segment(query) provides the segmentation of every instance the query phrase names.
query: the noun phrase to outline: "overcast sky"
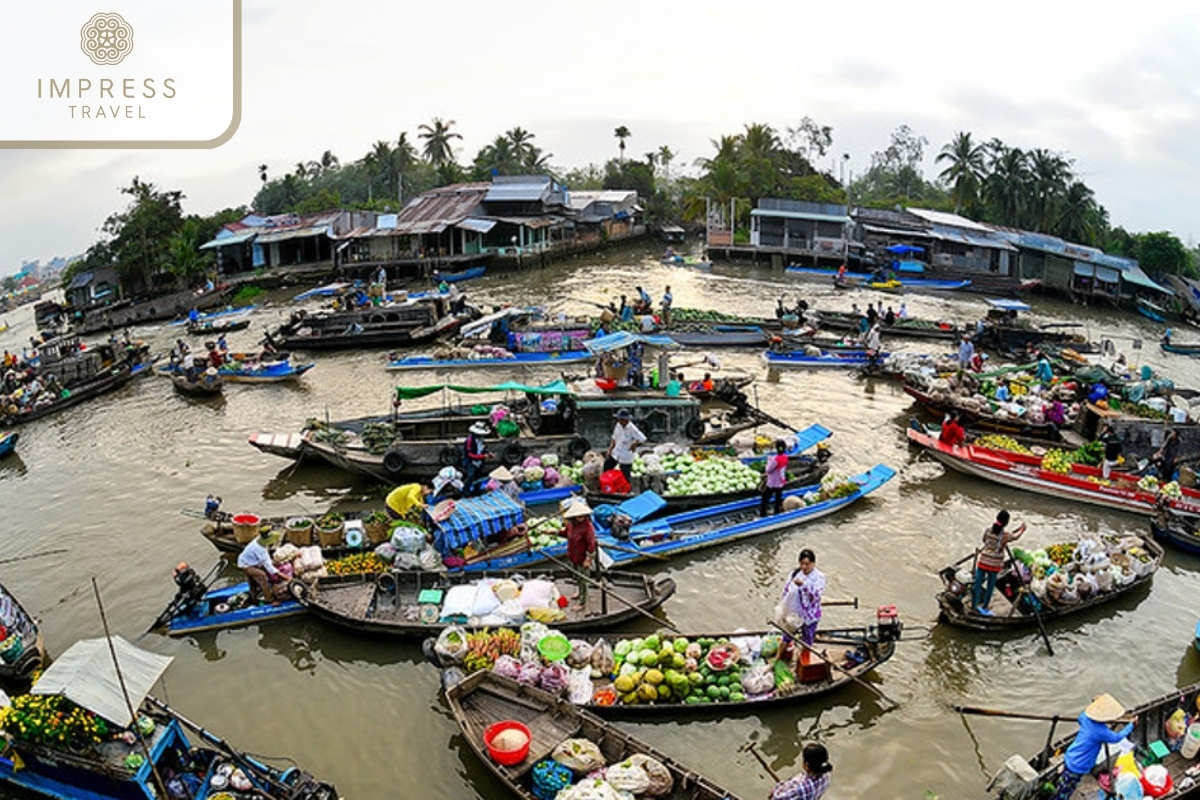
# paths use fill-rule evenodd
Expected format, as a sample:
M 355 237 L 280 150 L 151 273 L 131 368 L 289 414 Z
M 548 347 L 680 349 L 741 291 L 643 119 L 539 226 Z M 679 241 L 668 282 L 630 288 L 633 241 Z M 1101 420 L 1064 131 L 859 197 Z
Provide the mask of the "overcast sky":
M 266 162 L 275 176 L 330 149 L 345 162 L 359 158 L 378 138 L 393 141 L 402 130 L 415 142 L 418 125 L 442 116 L 463 136 L 458 161 L 468 164 L 481 146 L 513 126 L 525 127 L 563 169 L 616 156 L 615 126 L 629 127 L 628 153 L 633 157 L 669 144 L 681 166 L 713 152 L 710 141 L 757 121 L 783 131 L 806 115 L 835 130 L 831 159 L 849 152 L 851 172 L 860 173 L 901 123 L 928 139 L 926 177 L 935 175 L 934 156 L 957 130 L 1025 149 L 1040 147 L 1066 153 L 1117 224 L 1133 231 L 1170 230 L 1191 245 L 1200 231 L 1196 215 L 1200 193 L 1200 7 L 1193 3 L 1157 0 L 1134 7 L 1060 0 L 988 4 L 913 0 L 907 3 L 686 2 L 594 3 L 450 0 L 435 4 L 318 0 L 244 0 L 243 122 L 230 143 L 210 151 L 0 151 L 0 275 L 14 272 L 22 260 L 80 253 L 97 238 L 101 221 L 124 202 L 117 190 L 135 175 L 186 194 L 185 211 L 202 213 L 250 202 L 259 186 L 256 165 Z

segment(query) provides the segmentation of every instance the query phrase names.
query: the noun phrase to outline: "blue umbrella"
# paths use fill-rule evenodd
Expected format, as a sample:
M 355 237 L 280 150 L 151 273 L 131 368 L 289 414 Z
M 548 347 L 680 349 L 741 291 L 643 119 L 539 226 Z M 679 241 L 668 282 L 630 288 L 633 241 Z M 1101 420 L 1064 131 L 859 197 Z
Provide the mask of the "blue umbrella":
M 901 244 L 886 247 L 887 252 L 899 255 L 905 255 L 925 252 L 923 247 Z

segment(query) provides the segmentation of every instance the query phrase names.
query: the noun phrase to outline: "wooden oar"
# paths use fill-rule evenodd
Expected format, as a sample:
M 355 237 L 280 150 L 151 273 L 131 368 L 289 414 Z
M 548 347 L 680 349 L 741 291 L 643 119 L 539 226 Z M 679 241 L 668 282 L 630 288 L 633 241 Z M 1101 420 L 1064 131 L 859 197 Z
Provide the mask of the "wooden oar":
M 581 578 L 591 586 L 600 590 L 603 595 L 613 598 L 633 610 L 658 624 L 663 626 L 676 633 L 681 633 L 679 629 L 669 622 L 658 617 L 623 597 L 614 591 L 610 592 L 604 583 L 596 581 L 573 565 L 547 553 L 542 552 L 546 558 L 562 567 L 575 576 Z
M 798 632 L 788 630 L 772 619 L 768 619 L 768 624 L 787 635 L 793 642 L 819 658 L 832 668 L 837 670 L 850 679 L 875 695 L 880 699 L 890 704 L 895 708 L 899 708 L 899 704 L 887 696 L 880 690 L 850 672 L 824 655 L 822 652 L 802 641 Z
M 1063 716 L 1010 711 L 972 706 L 952 705 L 951 708 L 958 713 L 982 716 L 988 716 L 1005 718 L 1057 722 L 1069 719 Z
M 778 783 L 782 781 L 782 779 L 778 772 L 770 765 L 762 754 L 757 749 L 757 742 L 751 741 L 744 744 L 738 748 L 739 752 L 750 752 L 766 770 L 773 779 Z
M 1053 657 L 1054 652 L 1040 613 L 1040 602 L 1033 593 L 1025 580 L 1008 544 L 1006 542 L 1005 547 L 1006 554 L 1010 560 L 1014 561 L 1013 569 L 1018 578 L 1021 583 L 1022 591 L 1028 593 L 1037 623 L 1038 627 L 1047 649 L 1049 655 Z M 1019 595 L 1017 599 L 1019 602 Z
M 665 562 L 670 560 L 667 556 L 642 550 L 638 548 L 624 546 L 612 543 L 605 543 L 602 548 L 633 554 L 652 559 Z

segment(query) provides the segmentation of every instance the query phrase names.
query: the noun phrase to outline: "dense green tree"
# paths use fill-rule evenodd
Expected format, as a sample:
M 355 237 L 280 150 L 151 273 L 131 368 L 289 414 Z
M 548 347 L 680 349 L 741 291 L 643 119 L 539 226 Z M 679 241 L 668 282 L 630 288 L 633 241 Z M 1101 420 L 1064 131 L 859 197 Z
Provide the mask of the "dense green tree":
M 200 246 L 208 240 L 204 234 L 205 227 L 201 219 L 193 215 L 185 219 L 179 229 L 169 239 L 167 245 L 169 259 L 168 264 L 170 271 L 185 284 L 193 284 L 205 277 L 214 262 L 214 257 L 211 251 L 200 250 Z
M 182 227 L 183 217 L 181 203 L 184 196 L 181 191 L 163 191 L 135 176 L 129 186 L 119 190 L 132 200 L 124 210 L 110 215 L 100 229 L 110 239 L 109 246 L 122 285 L 128 294 L 138 294 L 157 287 L 170 264 L 169 240 Z
M 1140 234 L 1136 236 L 1134 247 L 1134 255 L 1140 266 L 1150 274 L 1159 277 L 1171 274 L 1184 274 L 1190 263 L 1186 248 L 1178 238 L 1166 231 Z

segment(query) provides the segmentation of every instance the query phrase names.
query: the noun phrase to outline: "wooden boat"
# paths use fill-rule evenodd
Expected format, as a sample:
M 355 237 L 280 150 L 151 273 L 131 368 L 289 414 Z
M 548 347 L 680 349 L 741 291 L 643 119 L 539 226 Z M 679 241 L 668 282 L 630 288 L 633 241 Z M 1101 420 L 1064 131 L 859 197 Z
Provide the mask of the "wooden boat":
M 1135 306 L 1139 314 L 1153 321 L 1161 323 L 1165 322 L 1168 311 L 1161 306 L 1148 299 L 1140 296 L 1136 301 Z
M 251 319 L 224 319 L 208 320 L 194 323 L 190 322 L 186 328 L 188 334 L 192 336 L 213 336 L 245 330 L 250 327 Z
M 467 369 L 552 366 L 585 362 L 593 360 L 594 356 L 586 350 L 559 352 L 521 352 L 511 353 L 510 357 L 503 358 L 439 359 L 429 355 L 411 356 L 389 360 L 386 368 L 391 371 Z
M 300 583 L 292 583 L 293 596 L 306 608 L 322 620 L 358 633 L 399 638 L 423 638 L 449 624 L 435 619 L 423 623 L 418 616 L 422 594 L 431 591 L 439 596 L 456 586 L 474 584 L 480 577 L 457 574 L 442 575 L 408 571 L 394 571 L 377 575 L 349 575 L 320 578 L 312 588 Z M 580 608 L 573 602 L 563 609 L 566 619 L 553 624 L 560 630 L 569 631 L 606 628 L 637 618 L 658 608 L 677 589 L 674 580 L 668 577 L 654 578 L 637 573 L 606 571 L 602 580 L 602 588 L 594 588 L 588 592 L 586 607 Z M 523 571 L 517 572 L 489 572 L 487 577 L 504 579 L 520 575 L 525 581 L 539 579 L 553 582 L 563 597 L 570 598 L 575 590 L 575 578 L 566 571 Z M 516 626 L 522 621 L 514 623 L 467 624 L 470 628 Z
M 486 271 L 486 266 L 477 266 L 454 272 L 444 272 L 438 271 L 433 274 L 435 281 L 444 281 L 448 283 L 457 283 L 482 277 Z
M 1166 509 L 1162 509 L 1150 519 L 1151 532 L 1156 539 L 1182 551 L 1200 555 L 1200 533 L 1196 520 L 1172 514 Z
M 667 329 L 668 335 L 678 344 L 687 347 L 749 347 L 761 345 L 767 341 L 768 335 L 761 326 L 724 324 L 705 325 L 689 324 L 673 325 Z
M 678 495 L 662 494 L 665 505 L 655 515 L 669 514 L 704 508 L 735 501 L 760 497 L 760 492 L 756 489 L 737 491 L 731 491 L 713 494 Z M 829 470 L 828 465 L 824 460 L 818 461 L 816 457 L 808 457 L 806 462 L 789 461 L 788 473 L 794 475 L 783 487 L 786 492 L 819 484 Z M 598 492 L 586 492 L 586 500 L 594 507 L 600 503 L 618 504 L 637 496 L 637 493 L 621 494 L 606 494 Z
M 1171 498 L 1139 488 L 1137 483 L 1114 472 L 1113 479 L 1106 483 L 1100 480 L 1100 468 L 1074 464 L 1069 473 L 1064 474 L 1042 469 L 1038 457 L 982 447 L 971 444 L 953 448 L 939 441 L 937 437 L 911 426 L 906 431 L 910 444 L 919 446 L 944 465 L 962 473 L 984 478 L 1007 486 L 1050 496 L 1144 514 L 1155 513 L 1162 502 L 1175 512 L 1191 516 L 1200 516 L 1200 492 L 1187 487 L 1181 488 L 1182 498 Z
M 1164 352 L 1192 356 L 1200 356 L 1200 342 L 1194 343 L 1180 343 L 1172 342 L 1169 338 L 1165 338 L 1160 343 L 1160 347 Z
M 624 566 L 669 557 L 801 525 L 843 510 L 888 482 L 896 474 L 890 467 L 880 464 L 847 480 L 858 488 L 845 496 L 820 499 L 820 488 L 812 486 L 784 492 L 784 498 L 799 497 L 806 504 L 796 509 L 765 517 L 759 517 L 760 498 L 755 497 L 670 515 L 633 524 L 627 537 L 617 538 L 606 532 L 597 533 L 598 544 L 615 566 Z M 566 559 L 566 543 L 533 550 L 527 543 L 509 550 L 499 548 L 482 554 L 463 568 L 468 571 L 515 569 L 551 558 Z M 643 500 L 649 493 L 644 493 L 633 500 Z
M 673 786 L 663 800 L 737 800 L 736 796 L 630 735 L 621 728 L 548 693 L 485 670 L 471 675 L 446 688 L 446 696 L 452 712 L 469 746 L 494 774 L 513 794 L 526 800 L 539 800 L 532 790 L 531 770 L 565 740 L 575 738 L 587 739 L 598 745 L 607 764 L 616 764 L 638 753 L 659 761 L 671 774 Z M 527 726 L 531 735 L 530 747 L 525 759 L 512 766 L 499 765 L 490 756 L 483 736 L 489 725 L 504 721 L 517 721 Z
M 865 366 L 871 360 L 865 350 L 822 351 L 819 355 L 810 355 L 803 350 L 785 351 L 768 350 L 763 353 L 769 367 L 833 368 L 841 368 L 850 369 Z M 879 358 L 886 358 L 889 353 L 880 353 Z
M 19 433 L 15 431 L 0 431 L 0 457 L 7 455 L 15 451 L 16 445 L 19 439 Z
M 241 752 L 213 733 L 186 718 L 149 694 L 173 659 L 141 650 L 119 637 L 78 641 L 48 668 L 28 694 L 13 698 L 18 707 L 30 701 L 57 703 L 66 711 L 84 710 L 103 722 L 109 734 L 139 728 L 146 730 L 144 747 L 133 737 L 106 736 L 103 742 L 81 741 L 75 735 L 70 742 L 28 735 L 16 726 L 5 732 L 5 747 L 0 759 L 0 783 L 10 792 L 69 800 L 154 800 L 174 786 L 180 797 L 228 799 L 236 795 L 274 800 L 338 800 L 338 790 L 294 766 L 281 769 L 268 765 L 265 758 Z M 241 785 L 244 777 L 246 793 L 238 792 L 230 783 Z M 73 734 L 71 721 L 56 724 Z M 126 704 L 138 709 L 136 723 Z M 199 745 L 188 740 L 188 730 L 198 738 Z M 113 665 L 114 657 L 121 666 L 120 677 Z M 228 776 L 238 769 L 235 782 Z M 170 782 L 160 788 L 159 779 Z
M 209 590 L 195 606 L 176 611 L 160 626 L 153 628 L 171 636 L 180 636 L 216 630 L 240 627 L 302 615 L 306 612 L 306 608 L 294 599 L 281 600 L 277 605 L 246 605 L 250 586 L 245 582 Z
M 918 278 L 911 278 L 899 275 L 892 281 L 883 282 L 875 281 L 872 273 L 847 271 L 840 279 L 844 282 L 854 282 L 860 285 L 875 283 L 897 283 L 903 288 L 920 289 L 931 291 L 956 291 L 970 288 L 972 280 L 949 280 Z M 835 285 L 839 275 L 836 270 L 794 266 L 790 266 L 785 269 L 786 274 L 801 277 L 815 277 L 835 280 Z
M 199 315 L 197 322 L 202 323 L 213 321 L 229 319 L 249 315 L 259 307 L 256 305 L 250 305 L 208 312 Z M 190 327 L 193 323 L 189 318 L 185 317 L 170 322 L 169 326 L 173 327 L 186 326 Z
M 287 382 L 297 380 L 314 367 L 316 363 L 292 364 L 289 359 L 266 361 L 235 361 L 231 355 L 229 360 L 216 370 L 221 381 L 229 383 L 258 384 Z M 157 367 L 160 373 L 179 377 L 182 369 L 178 363 Z
M 959 339 L 962 332 L 959 326 L 946 322 L 938 322 L 912 317 L 898 319 L 891 325 L 883 324 L 880 329 L 885 335 L 912 338 L 947 340 Z M 821 329 L 828 330 L 857 332 L 861 330 L 860 325 L 861 316 L 848 312 L 818 311 L 815 316 Z
M 176 391 L 187 396 L 210 397 L 223 394 L 223 384 L 222 379 L 217 370 L 211 368 L 195 376 L 195 380 L 188 380 L 187 376 L 181 372 L 171 374 L 172 382 Z
M 0 427 L 26 423 L 58 412 L 77 405 L 109 392 L 113 391 L 128 383 L 135 374 L 130 364 L 113 365 L 90 380 L 72 387 L 68 396 L 43 405 L 36 405 L 6 416 L 0 416 Z
M 1028 601 L 1021 602 L 1021 578 L 1013 573 L 1011 565 L 1007 565 L 997 581 L 997 590 L 993 596 L 991 616 L 980 615 L 973 610 L 969 594 L 955 578 L 955 567 L 946 567 L 939 574 L 946 588 L 935 596 L 939 606 L 940 619 L 958 627 L 982 631 L 1009 630 L 1036 625 L 1037 617 Z M 1048 600 L 1040 601 L 1040 616 L 1044 622 L 1106 604 L 1129 595 L 1149 585 L 1163 558 L 1164 549 L 1149 537 L 1141 537 L 1142 546 L 1151 559 L 1130 583 L 1070 604 L 1059 604 Z M 969 556 L 958 563 L 971 560 Z
M 906 380 L 902 389 L 931 413 L 941 417 L 951 410 L 958 411 L 962 424 L 966 427 L 1012 435 L 1041 439 L 1047 442 L 1056 442 L 1062 439 L 1058 426 L 1050 422 L 1032 423 L 1017 417 L 999 417 L 993 414 L 980 412 L 941 401 Z
M 352 284 L 345 282 L 334 282 L 299 293 L 292 298 L 293 302 L 300 302 L 318 297 L 331 297 L 339 294 L 345 290 L 351 287 Z
M 0 680 L 11 681 L 27 678 L 34 671 L 41 668 L 47 660 L 42 636 L 36 621 L 4 586 L 0 585 L 0 624 L 4 631 L 4 638 L 0 642 Z
M 1153 742 L 1161 742 L 1167 721 L 1179 708 L 1191 714 L 1200 695 L 1200 684 L 1192 684 L 1169 692 L 1129 710 L 1125 717 L 1138 719 L 1128 738 L 1137 753 L 1148 753 Z M 1055 731 L 1060 722 L 1074 724 L 1075 719 L 1067 717 L 1027 715 L 1033 719 L 1043 719 L 1051 723 L 1043 749 L 1027 759 L 1013 758 L 1024 760 L 1036 775 L 1026 785 L 1031 793 L 1029 797 L 1037 796 L 1038 787 L 1056 783 L 1062 772 L 1065 752 L 1074 739 L 1075 733 L 1055 740 Z M 1173 789 L 1159 796 L 1160 800 L 1179 800 L 1197 795 L 1194 783 L 1187 780 L 1189 771 L 1194 765 L 1194 759 L 1185 759 L 1179 750 L 1172 750 L 1159 762 L 1167 769 Z M 1072 796 L 1077 798 L 1116 797 L 1110 790 L 1102 787 L 1094 774 L 1085 774 Z M 1114 749 L 1112 756 L 1115 761 L 1118 755 Z
M 411 296 L 403 302 L 346 311 L 323 311 L 309 314 L 302 310 L 293 311 L 290 320 L 266 335 L 276 349 L 302 350 L 407 346 L 426 343 L 453 333 L 465 322 L 477 315 L 472 308 L 453 314 L 451 294 L 428 294 L 418 297 Z
M 709 702 L 684 702 L 676 698 L 670 701 L 632 704 L 623 703 L 601 704 L 592 700 L 577 705 L 603 718 L 634 718 L 699 716 L 729 716 L 769 707 L 802 702 L 834 692 L 869 674 L 892 657 L 903 626 L 897 616 L 880 617 L 880 625 L 839 628 L 825 628 L 817 631 L 813 646 L 843 670 L 824 668 L 819 656 L 801 656 L 803 667 L 811 673 L 803 680 L 798 680 L 786 690 L 773 691 L 741 700 L 713 699 Z M 681 637 L 693 642 L 700 640 L 759 640 L 769 637 L 779 640 L 781 633 L 775 629 L 730 632 L 704 633 L 679 633 L 660 631 L 659 636 L 665 643 Z M 593 645 L 602 638 L 612 647 L 622 639 L 633 639 L 634 634 L 622 636 L 607 632 L 583 634 L 577 637 Z M 612 674 L 592 679 L 593 693 L 613 686 Z M 432 652 L 432 640 L 422 647 L 426 653 Z
M 728 398 L 732 399 L 737 392 L 749 385 L 755 380 L 752 376 L 746 375 L 744 376 L 728 377 L 719 379 L 715 382 L 712 390 L 704 389 L 700 382 L 691 382 L 685 388 L 688 394 L 704 402 L 717 401 L 722 401 Z

